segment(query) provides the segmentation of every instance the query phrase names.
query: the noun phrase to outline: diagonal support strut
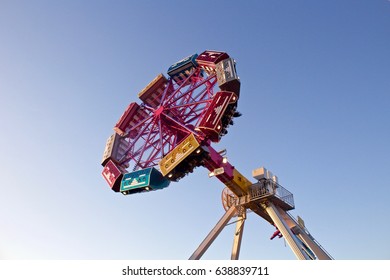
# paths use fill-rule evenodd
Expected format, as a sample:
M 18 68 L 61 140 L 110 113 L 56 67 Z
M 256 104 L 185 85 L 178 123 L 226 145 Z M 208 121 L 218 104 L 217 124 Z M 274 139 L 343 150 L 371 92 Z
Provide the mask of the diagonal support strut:
M 191 256 L 188 260 L 199 260 L 210 246 L 233 216 L 236 214 L 237 210 L 235 206 L 231 206 L 226 212 L 218 222 L 216 225 L 210 232 L 199 246 Z

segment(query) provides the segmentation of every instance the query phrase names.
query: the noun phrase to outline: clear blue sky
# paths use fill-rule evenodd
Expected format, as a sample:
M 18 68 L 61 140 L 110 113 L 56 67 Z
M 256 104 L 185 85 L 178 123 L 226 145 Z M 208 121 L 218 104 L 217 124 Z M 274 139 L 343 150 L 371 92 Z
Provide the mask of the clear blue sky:
M 294 193 L 296 209 L 291 214 L 301 216 L 312 234 L 336 259 L 390 259 L 389 225 L 390 199 L 390 75 L 390 2 L 384 0 L 270 1 L 15 1 L 1 0 L 0 5 L 0 151 L 1 158 L 0 205 L 0 259 L 187 259 L 223 214 L 220 196 L 223 187 L 216 178 L 209 179 L 205 169 L 199 168 L 190 176 L 162 191 L 126 196 L 112 192 L 102 177 L 100 162 L 107 137 L 128 103 L 137 101 L 137 93 L 158 74 L 183 57 L 209 49 L 226 51 L 237 60 L 237 70 L 242 82 L 239 110 L 243 115 L 215 148 L 227 148 L 229 160 L 250 179 L 252 169 L 265 166 L 279 176 L 280 183 Z M 241 259 L 296 259 L 282 239 L 269 241 L 275 228 L 251 213 L 246 223 L 241 253 Z M 235 225 L 230 225 L 219 237 L 205 255 L 204 259 L 229 259 Z

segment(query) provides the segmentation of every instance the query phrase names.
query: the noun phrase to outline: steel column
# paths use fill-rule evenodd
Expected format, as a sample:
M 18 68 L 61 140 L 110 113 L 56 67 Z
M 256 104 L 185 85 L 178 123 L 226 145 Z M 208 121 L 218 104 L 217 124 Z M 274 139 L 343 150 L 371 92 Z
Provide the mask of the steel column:
M 238 260 L 239 258 L 240 251 L 242 238 L 244 229 L 244 226 L 246 218 L 246 208 L 244 207 L 240 207 L 242 208 L 239 215 L 238 214 L 236 228 L 235 232 L 233 245 L 231 257 L 231 260 Z
M 235 206 L 233 206 L 229 208 L 229 209 L 222 217 L 218 222 L 216 225 L 206 237 L 189 259 L 190 260 L 198 260 L 202 257 L 205 252 L 227 224 L 237 211 Z
M 321 246 L 311 235 L 311 234 L 305 231 L 289 213 L 285 212 L 281 214 L 288 225 L 306 244 L 313 252 L 319 260 L 331 260 L 333 259 Z
M 306 253 L 304 253 L 294 238 L 296 238 L 284 220 L 279 210 L 273 203 L 269 202 L 267 202 L 266 206 L 265 204 L 265 209 L 279 230 L 298 259 L 302 260 L 309 259 L 309 258 Z

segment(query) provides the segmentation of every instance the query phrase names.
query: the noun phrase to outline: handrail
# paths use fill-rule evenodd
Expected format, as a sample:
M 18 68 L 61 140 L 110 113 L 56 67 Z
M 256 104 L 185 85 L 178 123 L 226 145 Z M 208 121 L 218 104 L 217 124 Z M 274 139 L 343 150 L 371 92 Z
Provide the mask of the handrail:
M 250 200 L 255 200 L 267 197 L 271 197 L 272 196 L 277 198 L 290 206 L 290 207 L 295 208 L 293 196 L 293 194 L 289 191 L 277 183 L 272 180 L 266 179 L 252 185 L 249 192 Z
M 289 217 L 292 220 L 309 236 L 311 240 L 321 248 L 331 259 L 334 259 L 331 254 L 327 251 L 326 250 L 310 233 L 308 229 L 306 227 L 302 228 L 299 224 L 297 220 L 290 214 L 286 212 L 286 213 Z

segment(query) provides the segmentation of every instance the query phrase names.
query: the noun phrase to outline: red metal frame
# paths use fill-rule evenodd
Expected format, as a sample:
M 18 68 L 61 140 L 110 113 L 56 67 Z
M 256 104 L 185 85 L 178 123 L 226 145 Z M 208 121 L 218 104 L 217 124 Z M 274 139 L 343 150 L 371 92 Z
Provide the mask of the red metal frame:
M 200 67 L 196 67 L 185 81 L 179 84 L 172 79 L 168 80 L 163 93 L 160 85 L 159 90 L 159 94 L 161 94 L 160 104 L 151 106 L 147 104 L 141 104 L 140 106 L 132 105 L 135 109 L 130 110 L 128 109 L 121 118 L 116 127 L 116 130 L 121 132 L 129 143 L 124 156 L 120 159 L 119 164 L 124 167 L 129 165 L 134 170 L 141 169 L 158 165 L 158 162 L 178 144 L 183 139 L 191 133 L 201 140 L 205 139 L 206 135 L 199 131 L 195 131 L 213 98 L 214 94 L 218 91 L 216 74 L 205 74 Z M 132 117 L 125 114 L 128 110 L 131 113 Z M 136 120 L 132 116 L 140 117 Z

